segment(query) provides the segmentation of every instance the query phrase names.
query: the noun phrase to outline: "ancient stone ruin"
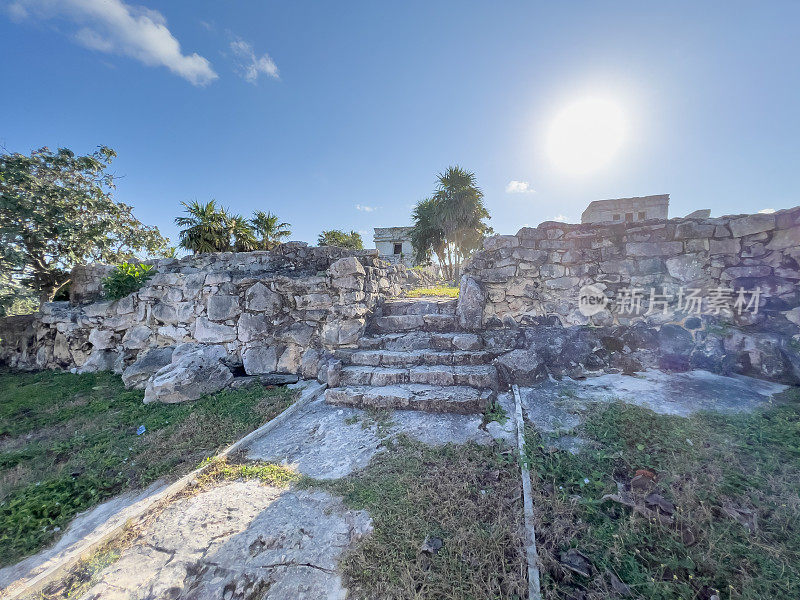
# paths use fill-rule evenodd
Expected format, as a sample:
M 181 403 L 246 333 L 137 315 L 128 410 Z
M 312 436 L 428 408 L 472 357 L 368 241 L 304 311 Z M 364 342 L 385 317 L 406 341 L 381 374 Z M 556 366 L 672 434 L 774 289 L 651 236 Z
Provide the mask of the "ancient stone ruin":
M 484 411 L 501 388 L 564 376 L 579 378 L 610 372 L 633 374 L 649 367 L 673 371 L 703 369 L 722 374 L 745 374 L 783 383 L 800 383 L 800 207 L 768 214 L 572 225 L 550 222 L 509 235 L 490 237 L 465 267 L 458 300 L 399 298 L 402 289 L 415 285 L 419 273 L 381 260 L 375 251 L 356 251 L 291 243 L 266 252 L 212 254 L 154 262 L 157 273 L 142 289 L 114 303 L 103 299 L 101 281 L 111 267 L 91 265 L 74 271 L 70 302 L 47 303 L 37 315 L 7 319 L 0 324 L 0 361 L 18 369 L 114 370 L 129 387 L 145 388 L 145 401 L 177 402 L 194 399 L 249 377 L 281 382 L 293 377 L 316 378 L 328 384 L 327 401 L 336 404 L 468 413 Z M 587 294 L 602 305 L 589 311 L 580 303 Z

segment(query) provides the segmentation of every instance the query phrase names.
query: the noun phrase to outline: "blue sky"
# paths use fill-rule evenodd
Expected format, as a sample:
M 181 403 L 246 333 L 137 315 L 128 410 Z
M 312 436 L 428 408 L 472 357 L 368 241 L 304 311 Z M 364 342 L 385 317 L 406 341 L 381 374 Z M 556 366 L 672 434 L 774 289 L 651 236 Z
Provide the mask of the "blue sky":
M 576 223 L 588 201 L 605 198 L 670 193 L 673 217 L 704 207 L 719 215 L 797 206 L 800 183 L 800 2 L 467 2 L 248 2 L 80 0 L 0 0 L 0 78 L 0 142 L 7 150 L 25 152 L 44 145 L 86 152 L 103 143 L 120 153 L 113 168 L 120 177 L 115 198 L 134 206 L 137 217 L 173 238 L 180 201 L 216 199 L 238 213 L 269 209 L 293 225 L 293 238 L 313 242 L 321 229 L 338 228 L 369 232 L 364 241 L 370 247 L 372 227 L 408 224 L 412 205 L 432 192 L 437 172 L 456 163 L 476 172 L 496 231 L 504 234 L 560 216 Z M 556 169 L 545 148 L 549 127 L 562 107 L 598 94 L 615 100 L 625 117 L 627 134 L 617 154 L 603 169 L 579 176 Z

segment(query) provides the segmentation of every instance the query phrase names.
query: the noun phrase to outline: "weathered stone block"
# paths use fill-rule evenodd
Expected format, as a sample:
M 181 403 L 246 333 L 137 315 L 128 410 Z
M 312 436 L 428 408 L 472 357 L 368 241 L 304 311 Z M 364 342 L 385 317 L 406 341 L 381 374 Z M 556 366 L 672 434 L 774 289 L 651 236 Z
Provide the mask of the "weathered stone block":
M 711 255 L 726 254 L 738 254 L 740 250 L 740 240 L 737 238 L 730 238 L 726 239 L 713 239 L 709 241 L 709 252 Z
M 763 265 L 754 265 L 752 266 L 729 267 L 723 271 L 723 276 L 731 279 L 759 277 L 765 277 L 772 274 L 772 270 L 769 266 Z
M 677 224 L 675 232 L 675 240 L 681 240 L 695 238 L 709 238 L 714 235 L 715 225 L 713 224 L 689 221 Z
M 461 279 L 458 303 L 456 311 L 461 327 L 465 329 L 472 330 L 481 328 L 483 324 L 483 316 L 486 297 L 483 289 L 479 283 L 471 277 L 464 275 Z
M 243 368 L 248 375 L 257 375 L 275 372 L 277 368 L 277 363 L 278 359 L 276 345 L 255 344 L 246 348 L 242 352 L 242 356 Z
M 686 254 L 679 256 L 670 258 L 666 260 L 666 267 L 669 275 L 683 282 L 695 281 L 703 278 L 705 274 L 704 267 L 707 261 L 697 254 Z
M 539 250 L 528 248 L 515 248 L 512 253 L 512 258 L 519 261 L 525 261 L 538 266 L 544 264 L 548 258 L 548 252 L 544 250 Z
M 519 240 L 516 236 L 508 235 L 496 235 L 484 239 L 483 248 L 486 250 L 493 250 L 501 248 L 511 248 L 519 246 Z
M 207 301 L 207 310 L 208 318 L 213 321 L 224 321 L 233 318 L 241 313 L 241 309 L 239 303 L 239 297 L 231 295 L 211 295 Z
M 734 237 L 740 237 L 759 233 L 769 231 L 775 228 L 775 216 L 772 214 L 752 214 L 743 218 L 733 219 L 729 222 L 729 226 Z
M 261 282 L 257 282 L 248 289 L 245 295 L 245 305 L 248 310 L 258 312 L 264 312 L 269 315 L 273 315 L 277 314 L 281 307 L 282 303 L 281 295 L 274 292 Z
M 236 340 L 236 327 L 215 323 L 204 317 L 199 317 L 195 323 L 194 337 L 198 342 L 211 344 L 229 342 Z
M 789 229 L 777 230 L 773 233 L 773 237 L 767 246 L 767 250 L 778 250 L 800 246 L 800 225 Z
M 671 242 L 630 242 L 626 244 L 626 251 L 629 256 L 670 256 L 677 255 L 683 252 L 683 243 L 678 241 Z
M 235 337 L 244 342 L 248 342 L 257 339 L 262 338 L 270 332 L 272 328 L 270 320 L 267 315 L 259 313 L 250 313 L 244 312 L 240 317 L 238 321 L 238 332 Z
M 172 357 L 175 347 L 154 348 L 144 353 L 133 363 L 123 370 L 122 377 L 123 382 L 126 388 L 131 389 L 144 389 L 149 379 L 158 371 L 167 365 L 171 364 Z
M 327 294 L 304 294 L 306 295 L 295 296 L 296 306 L 298 310 L 312 310 L 329 309 L 333 304 L 331 297 Z
M 350 275 L 358 275 L 365 276 L 366 273 L 358 258 L 352 256 L 339 259 L 330 265 L 329 272 L 333 278 L 338 278 Z

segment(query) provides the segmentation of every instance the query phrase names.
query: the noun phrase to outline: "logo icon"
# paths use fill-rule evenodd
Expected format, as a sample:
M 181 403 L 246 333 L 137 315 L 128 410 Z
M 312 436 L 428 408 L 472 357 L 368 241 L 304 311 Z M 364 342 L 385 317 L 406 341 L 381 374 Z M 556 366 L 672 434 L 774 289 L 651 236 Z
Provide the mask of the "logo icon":
M 588 317 L 602 312 L 606 307 L 608 303 L 608 299 L 601 288 L 592 284 L 581 286 L 579 293 L 579 303 L 578 307 L 581 314 Z

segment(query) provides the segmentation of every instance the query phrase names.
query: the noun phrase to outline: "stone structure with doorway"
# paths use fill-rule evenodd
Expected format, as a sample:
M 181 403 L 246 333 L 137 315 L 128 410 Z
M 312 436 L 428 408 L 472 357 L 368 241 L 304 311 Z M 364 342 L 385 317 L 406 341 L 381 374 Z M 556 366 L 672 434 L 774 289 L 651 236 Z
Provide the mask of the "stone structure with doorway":
M 624 222 L 642 221 L 656 219 L 666 220 L 668 218 L 669 194 L 651 196 L 611 199 L 591 202 L 581 215 L 581 223 L 585 224 L 590 223 Z
M 413 255 L 413 248 L 411 240 L 411 227 L 389 227 L 387 228 L 374 228 L 374 242 L 379 254 L 380 258 L 394 264 L 401 263 L 408 267 L 414 266 Z

